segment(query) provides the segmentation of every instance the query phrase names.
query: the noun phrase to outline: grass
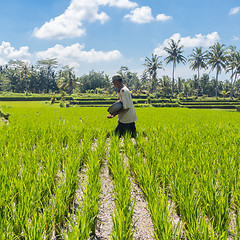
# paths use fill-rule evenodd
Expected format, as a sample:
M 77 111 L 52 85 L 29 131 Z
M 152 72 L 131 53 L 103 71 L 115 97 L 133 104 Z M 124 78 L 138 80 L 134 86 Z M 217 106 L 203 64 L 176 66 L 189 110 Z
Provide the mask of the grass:
M 109 167 L 113 177 L 113 181 L 115 202 L 115 208 L 112 214 L 113 225 L 111 239 L 114 240 L 127 240 L 134 239 L 133 236 L 134 231 L 133 230 L 134 223 L 132 223 L 133 211 L 134 211 L 135 199 L 131 199 L 131 191 L 130 172 L 128 167 L 124 163 L 123 155 L 119 154 L 120 149 L 120 145 L 119 138 L 113 134 L 111 137 L 111 144 L 109 152 L 108 163 Z
M 239 151 L 240 137 L 240 115 L 237 111 L 183 109 L 179 108 L 137 108 L 137 124 L 138 136 L 134 145 L 129 138 L 124 138 L 124 150 L 128 156 L 129 165 L 125 165 L 121 155 L 119 139 L 111 135 L 109 155 L 105 155 L 109 147 L 105 145 L 107 133 L 113 131 L 117 124 L 116 119 L 107 119 L 107 108 L 62 108 L 38 102 L 0 102 L 0 106 L 3 111 L 10 114 L 9 125 L 0 125 L 0 239 L 51 239 L 54 235 L 71 239 L 86 239 L 90 234 L 94 234 L 99 206 L 99 195 L 101 188 L 100 168 L 102 158 L 106 157 L 113 176 L 115 207 L 113 214 L 113 222 L 112 239 L 133 239 L 132 218 L 134 203 L 130 189 L 130 173 L 142 189 L 145 195 L 154 226 L 155 239 L 229 239 L 240 239 L 240 174 L 239 170 L 240 156 Z M 87 179 L 85 183 L 80 180 L 79 175 L 85 165 Z M 85 189 L 81 199 L 77 200 L 76 191 L 81 186 Z M 179 217 L 179 224 L 173 222 L 174 213 Z M 79 207 L 73 208 L 77 202 Z M 94 142 L 96 147 L 92 148 Z

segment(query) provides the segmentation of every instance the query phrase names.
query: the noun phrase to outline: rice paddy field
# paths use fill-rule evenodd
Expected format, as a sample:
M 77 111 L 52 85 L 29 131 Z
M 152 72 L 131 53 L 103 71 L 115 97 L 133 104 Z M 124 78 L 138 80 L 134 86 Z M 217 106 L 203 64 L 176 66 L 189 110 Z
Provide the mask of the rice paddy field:
M 136 108 L 138 119 L 136 124 L 138 135 L 135 140 L 127 136 L 121 140 L 111 133 L 117 125 L 117 119 L 107 119 L 107 108 L 78 107 L 62 108 L 40 102 L 0 102 L 0 107 L 3 112 L 10 114 L 8 123 L 0 123 L 0 239 L 25 239 L 38 240 L 67 239 L 71 240 L 100 239 L 124 240 L 131 239 L 148 239 L 167 240 L 174 239 L 211 240 L 240 239 L 240 113 L 235 111 L 213 110 L 200 110 L 176 108 Z

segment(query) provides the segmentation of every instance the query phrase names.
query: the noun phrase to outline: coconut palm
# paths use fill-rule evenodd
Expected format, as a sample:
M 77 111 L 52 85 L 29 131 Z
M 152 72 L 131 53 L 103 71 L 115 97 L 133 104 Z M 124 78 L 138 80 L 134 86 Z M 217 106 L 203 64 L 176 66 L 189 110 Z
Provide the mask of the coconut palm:
M 233 73 L 233 79 L 234 77 L 233 86 L 234 86 L 237 80 L 240 75 L 240 51 L 237 51 L 236 54 L 235 58 L 236 60 L 236 64 L 235 69 Z
M 169 47 L 165 47 L 164 49 L 168 54 L 168 55 L 164 60 L 168 65 L 171 62 L 173 62 L 172 82 L 172 95 L 174 92 L 174 73 L 176 66 L 177 63 L 186 63 L 186 58 L 182 55 L 183 51 L 183 45 L 179 45 L 180 41 L 179 39 L 176 43 L 173 39 L 170 39 Z
M 154 90 L 156 89 L 157 81 L 157 70 L 160 69 L 164 69 L 162 65 L 162 61 L 160 60 L 161 56 L 157 56 L 157 54 L 153 54 L 152 52 L 151 57 L 152 58 L 147 57 L 145 58 L 145 62 L 146 63 L 142 64 L 148 68 L 144 71 L 148 73 L 149 73 L 150 76 L 152 81 L 152 90 Z
M 231 90 L 230 97 L 232 100 L 233 96 L 234 86 L 237 79 L 237 77 L 240 73 L 239 74 L 240 66 L 240 53 L 236 51 L 236 46 L 230 46 L 228 50 L 226 60 L 227 58 L 226 65 L 226 72 L 231 72 Z
M 193 53 L 191 54 L 189 59 L 188 60 L 190 63 L 190 68 L 193 70 L 197 70 L 197 88 L 196 97 L 198 97 L 199 91 L 199 85 L 200 73 L 200 69 L 205 69 L 207 67 L 206 62 L 207 57 L 206 52 L 204 52 L 202 51 L 202 47 L 197 47 L 193 49 Z
M 76 79 L 75 74 L 73 68 L 67 65 L 62 68 L 62 69 L 59 73 L 58 85 L 59 89 L 66 91 L 68 94 L 72 94 L 73 92 L 73 90 L 76 84 Z
M 218 42 L 211 46 L 210 47 L 207 55 L 208 60 L 207 65 L 209 65 L 211 69 L 211 71 L 215 69 L 216 69 L 216 79 L 215 94 L 217 100 L 218 98 L 218 79 L 219 75 L 224 68 L 225 70 L 226 64 L 226 54 L 225 45 L 222 45 Z

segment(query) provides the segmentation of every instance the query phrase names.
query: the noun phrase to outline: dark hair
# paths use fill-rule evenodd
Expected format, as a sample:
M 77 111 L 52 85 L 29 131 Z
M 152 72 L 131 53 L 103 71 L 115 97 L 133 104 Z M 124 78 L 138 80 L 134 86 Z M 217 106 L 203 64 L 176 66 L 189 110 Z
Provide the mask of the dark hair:
M 117 81 L 121 83 L 122 83 L 122 76 L 119 74 L 117 74 L 112 77 L 112 81 Z

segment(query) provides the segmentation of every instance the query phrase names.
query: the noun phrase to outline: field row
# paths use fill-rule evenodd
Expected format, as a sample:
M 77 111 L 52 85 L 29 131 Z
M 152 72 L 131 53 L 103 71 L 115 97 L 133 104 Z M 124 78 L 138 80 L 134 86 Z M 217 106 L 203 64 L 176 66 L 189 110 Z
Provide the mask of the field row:
M 136 205 L 136 198 L 131 195 L 131 178 L 141 189 L 144 194 L 154 228 L 154 239 L 240 239 L 240 178 L 239 171 L 240 155 L 239 114 L 235 112 L 212 111 L 177 109 L 137 109 L 138 119 L 138 135 L 135 141 L 127 137 L 121 140 L 109 133 L 115 122 L 106 121 L 103 110 L 76 109 L 66 110 L 47 106 L 15 105 L 3 107 L 11 113 L 9 126 L 1 126 L 0 143 L 0 213 L 0 239 L 87 239 L 95 233 L 100 208 L 105 200 L 101 198 L 103 175 L 102 177 L 103 160 L 107 162 L 110 174 L 109 178 L 113 186 L 113 205 L 111 217 L 112 226 L 107 236 L 112 239 L 134 239 L 135 224 L 134 212 Z

